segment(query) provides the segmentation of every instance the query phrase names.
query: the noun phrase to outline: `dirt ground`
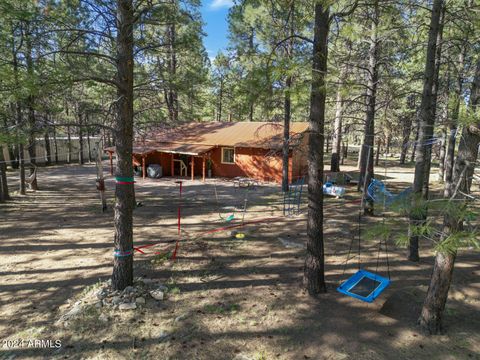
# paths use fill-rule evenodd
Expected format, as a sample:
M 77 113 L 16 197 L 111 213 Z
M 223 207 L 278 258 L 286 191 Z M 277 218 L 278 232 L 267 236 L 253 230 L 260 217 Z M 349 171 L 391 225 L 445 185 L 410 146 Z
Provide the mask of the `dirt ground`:
M 154 252 L 172 251 L 177 236 L 178 186 L 172 178 L 137 180 L 135 197 L 143 204 L 134 213 L 134 237 L 136 245 L 159 243 L 134 256 L 135 277 L 168 286 L 166 300 L 159 301 L 149 298 L 143 308 L 127 311 L 93 307 L 66 327 L 55 323 L 87 290 L 92 290 L 111 275 L 113 256 L 113 178 L 106 180 L 110 210 L 102 215 L 95 185 L 95 165 L 66 165 L 38 169 L 40 190 L 23 197 L 15 194 L 12 202 L 0 205 L 0 306 L 0 359 L 244 359 L 480 359 L 480 274 L 479 253 L 472 250 L 459 251 L 445 317 L 446 335 L 425 337 L 415 325 L 432 270 L 433 254 L 427 241 L 421 243 L 421 261 L 416 265 L 405 260 L 405 251 L 389 242 L 389 259 L 392 284 L 374 303 L 368 304 L 340 294 L 334 289 L 357 269 L 357 257 L 350 261 L 343 275 L 343 267 L 352 237 L 357 235 L 358 195 L 350 186 L 344 199 L 327 198 L 325 208 L 326 276 L 330 290 L 316 299 L 308 297 L 301 288 L 306 228 L 304 195 L 299 216 L 282 217 L 283 199 L 276 184 L 262 184 L 254 189 L 235 189 L 232 182 L 210 179 L 206 182 L 185 180 L 182 204 L 182 238 L 176 263 Z M 400 168 L 388 163 L 387 184 L 395 192 L 407 186 L 414 176 L 412 167 Z M 386 275 L 387 268 L 382 254 L 377 270 L 377 242 L 364 242 L 362 246 L 362 267 Z M 235 239 L 229 230 L 198 236 L 203 232 L 220 227 L 240 223 L 245 198 L 248 204 L 244 222 L 274 217 L 271 221 L 247 225 L 241 229 L 245 239 Z M 17 339 L 61 340 L 61 348 L 35 349 L 24 346 L 7 346 Z M 381 216 L 362 220 L 365 228 L 382 221 Z M 16 189 L 16 173 L 9 173 L 11 187 Z M 229 224 L 220 218 L 232 214 L 236 218 Z M 215 187 L 218 194 L 218 206 L 215 197 Z

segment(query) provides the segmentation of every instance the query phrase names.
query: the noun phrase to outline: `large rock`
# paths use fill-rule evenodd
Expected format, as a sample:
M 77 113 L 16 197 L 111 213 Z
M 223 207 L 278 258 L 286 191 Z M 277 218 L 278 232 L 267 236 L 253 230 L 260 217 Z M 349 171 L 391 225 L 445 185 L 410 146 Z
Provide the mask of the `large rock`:
M 72 319 L 82 313 L 83 309 L 82 303 L 81 301 L 77 301 L 69 311 L 65 314 L 61 316 L 57 323 L 59 323 L 57 324 L 63 323 L 71 319 Z
M 119 310 L 135 310 L 137 307 L 138 306 L 134 303 L 123 303 L 118 306 Z
M 150 295 L 156 300 L 164 300 L 164 292 L 162 290 L 158 289 L 150 291 Z
M 144 297 L 138 297 L 135 299 L 135 303 L 138 305 L 143 305 L 147 302 L 146 301 Z
M 114 296 L 112 299 L 112 301 L 113 305 L 117 305 L 121 303 L 122 300 L 120 296 Z
M 122 291 L 125 293 L 129 293 L 134 291 L 135 290 L 133 286 L 128 286 Z
M 97 299 L 102 300 L 107 297 L 108 293 L 105 289 L 100 289 L 102 290 L 97 291 L 95 295 L 96 295 Z

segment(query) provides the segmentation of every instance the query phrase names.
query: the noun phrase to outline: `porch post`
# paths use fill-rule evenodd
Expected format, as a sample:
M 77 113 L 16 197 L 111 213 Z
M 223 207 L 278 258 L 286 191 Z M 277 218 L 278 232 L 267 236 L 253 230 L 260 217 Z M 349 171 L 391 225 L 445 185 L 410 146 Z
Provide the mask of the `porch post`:
M 194 178 L 194 157 L 192 154 L 191 159 L 191 179 L 193 182 Z
M 112 156 L 113 158 L 113 154 L 110 150 L 108 153 L 109 153 L 110 169 L 110 173 L 112 177 L 113 175 L 113 161 Z
M 146 177 L 146 171 L 145 156 L 142 156 L 142 176 L 144 180 Z
M 202 179 L 204 183 L 205 181 L 205 174 L 206 162 L 205 155 L 203 155 L 202 160 L 203 158 L 202 163 Z
M 171 157 L 171 175 L 173 178 L 174 174 L 174 155 L 172 152 Z

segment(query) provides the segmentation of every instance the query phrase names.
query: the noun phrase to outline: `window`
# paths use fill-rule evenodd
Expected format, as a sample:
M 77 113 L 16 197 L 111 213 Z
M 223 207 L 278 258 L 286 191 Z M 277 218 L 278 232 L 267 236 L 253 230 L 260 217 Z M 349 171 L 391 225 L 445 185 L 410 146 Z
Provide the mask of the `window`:
M 225 164 L 234 164 L 235 162 L 235 155 L 234 148 L 222 148 L 222 155 L 221 162 Z

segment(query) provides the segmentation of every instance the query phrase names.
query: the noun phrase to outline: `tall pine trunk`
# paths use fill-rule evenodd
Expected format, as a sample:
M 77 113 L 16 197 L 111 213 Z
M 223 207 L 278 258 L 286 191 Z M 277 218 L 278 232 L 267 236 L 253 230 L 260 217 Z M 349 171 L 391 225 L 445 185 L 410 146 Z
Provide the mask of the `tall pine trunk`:
M 10 165 L 13 169 L 18 169 L 18 164 L 16 152 L 16 148 L 15 144 L 7 144 L 7 151 L 9 159 Z M 6 116 L 4 119 L 4 126 L 6 130 L 8 127 L 7 118 Z M 11 102 L 11 109 L 14 114 L 15 112 L 15 104 Z
M 86 129 L 87 138 L 87 142 L 88 160 L 90 164 L 92 161 L 91 141 L 90 136 L 90 131 L 88 127 Z
M 310 296 L 315 296 L 319 293 L 326 292 L 324 261 L 323 218 L 323 160 L 325 109 L 326 94 L 325 89 L 327 69 L 327 60 L 328 52 L 327 43 L 329 28 L 329 8 L 324 6 L 319 1 L 315 5 L 315 16 L 312 73 L 311 97 L 310 102 L 309 135 L 308 164 L 308 204 L 307 227 L 307 250 L 304 267 L 304 285 Z
M 46 161 L 45 165 L 51 165 L 52 162 L 51 147 L 50 139 L 49 134 L 49 129 L 48 126 L 45 130 L 44 136 Z
M 79 145 L 78 160 L 78 164 L 83 165 L 85 161 L 84 160 L 84 148 L 83 129 L 83 116 L 80 112 L 78 115 L 78 120 L 79 124 L 78 129 Z
M 67 126 L 67 162 L 69 165 L 72 161 L 72 150 L 71 133 L 70 126 Z
M 282 191 L 285 192 L 289 190 L 289 161 L 290 139 L 291 104 L 292 75 L 288 75 L 285 81 L 284 106 L 284 127 L 283 138 L 282 161 Z M 289 35 L 292 36 L 286 49 L 286 56 L 289 60 L 293 58 L 294 40 L 293 36 L 295 32 L 294 23 L 294 2 L 291 1 L 289 21 Z
M 443 0 L 434 0 L 432 11 L 428 42 L 424 75 L 424 81 L 419 118 L 418 143 L 416 151 L 414 183 L 413 190 L 415 201 L 419 198 L 423 198 L 427 194 L 422 193 L 426 176 L 428 175 L 425 166 L 427 156 L 431 156 L 431 144 L 429 142 L 433 135 L 433 126 L 435 113 L 433 107 L 436 103 L 433 101 L 434 95 L 433 91 L 435 76 L 436 50 L 438 33 L 440 30 L 440 23 L 441 11 L 443 7 Z M 414 231 L 415 227 L 420 225 L 426 220 L 426 208 L 421 212 L 413 209 L 410 215 L 409 238 L 409 250 L 408 259 L 411 261 L 419 261 L 419 237 L 418 232 Z
M 284 102 L 284 129 L 283 138 L 282 161 L 282 191 L 284 192 L 288 191 L 289 187 L 289 160 L 290 138 L 290 128 L 291 106 L 291 98 L 290 94 L 292 78 L 289 75 L 286 80 L 286 86 Z
M 440 143 L 439 161 L 438 176 L 437 180 L 441 183 L 445 182 L 444 181 L 445 171 L 445 164 L 446 150 L 447 130 L 445 126 L 443 129 L 442 127 L 442 133 Z
M 223 97 L 223 91 L 224 83 L 223 76 L 220 81 L 220 85 L 219 90 L 217 108 L 217 121 L 222 121 L 222 115 Z
M 457 250 L 453 249 L 449 252 L 437 252 L 432 275 L 426 298 L 423 305 L 419 323 L 422 328 L 431 334 L 440 334 L 443 330 L 443 315 L 447 299 L 452 277 Z M 480 123 L 478 123 L 467 124 L 463 129 L 459 145 L 457 157 L 455 163 L 453 181 L 445 184 L 445 197 L 449 198 L 456 194 L 460 194 L 460 198 L 466 200 L 462 194 L 468 194 L 472 176 L 478 156 L 478 148 L 480 144 Z M 478 58 L 475 75 L 472 85 L 470 100 L 470 106 L 473 114 L 478 111 L 480 100 L 480 58 Z M 445 241 L 449 234 L 454 234 L 463 229 L 463 219 L 458 219 L 447 213 L 444 217 L 444 223 L 442 241 Z M 458 191 L 454 188 L 458 185 Z M 460 207 L 465 205 L 458 204 Z
M 34 174 L 36 163 L 36 118 L 34 106 L 35 106 L 35 97 L 31 92 L 27 98 L 28 124 L 28 146 L 29 160 L 31 165 L 30 168 L 30 175 Z M 27 30 L 25 34 L 26 40 L 26 56 L 27 72 L 31 80 L 34 78 L 34 68 L 32 51 L 31 26 L 27 25 Z M 33 180 L 30 184 L 31 190 L 38 190 L 37 176 Z
M 176 42 L 177 32 L 175 23 L 176 19 L 176 9 L 175 11 L 175 16 L 172 23 L 167 28 L 167 37 L 169 42 L 168 47 L 168 60 L 167 60 L 169 72 L 169 88 L 167 92 L 168 102 L 167 101 L 170 119 L 174 123 L 178 121 L 179 103 L 178 105 L 177 83 L 176 81 L 177 65 Z M 176 8 L 177 6 L 176 0 L 171 0 L 171 6 Z
M 7 180 L 7 166 L 5 161 L 4 154 L 2 146 L 0 146 L 0 201 L 10 200 L 8 185 Z
M 368 195 L 367 189 L 370 184 L 371 180 L 374 176 L 374 150 L 373 152 L 375 134 L 374 130 L 375 128 L 374 123 L 376 107 L 376 101 L 378 81 L 379 53 L 378 26 L 380 14 L 379 13 L 379 5 L 378 0 L 373 2 L 373 11 L 371 21 L 371 35 L 369 41 L 368 63 L 366 103 L 365 122 L 364 136 L 360 161 L 360 180 L 358 184 L 358 190 L 363 191 L 363 195 L 364 211 L 366 215 L 372 215 L 374 209 L 373 200 Z
M 380 155 L 382 148 L 382 141 L 379 139 L 377 139 L 377 149 L 375 153 L 375 166 L 379 166 Z
M 446 148 L 444 163 L 444 168 L 445 176 L 444 174 L 445 183 L 451 184 L 453 180 L 453 166 L 454 164 L 455 150 L 457 126 L 450 122 L 448 126 L 448 132 Z M 445 190 L 446 192 L 446 187 Z
M 455 154 L 457 128 L 460 112 L 460 105 L 462 98 L 464 75 L 464 63 L 467 41 L 465 40 L 462 50 L 460 52 L 457 65 L 457 78 L 455 84 L 453 104 L 453 107 L 448 120 L 449 132 L 445 162 L 445 183 L 450 185 L 451 187 L 453 179 L 453 161 Z M 448 190 L 446 186 L 445 191 Z
M 116 177 L 133 179 L 132 151 L 133 139 L 133 71 L 134 67 L 133 46 L 133 33 L 134 21 L 132 0 L 117 0 L 117 94 L 118 98 L 117 111 L 114 127 L 116 150 L 117 157 L 115 173 Z M 133 220 L 134 198 L 134 184 L 127 181 L 127 184 L 117 184 L 115 192 L 116 200 L 114 211 L 114 223 L 115 229 L 114 242 L 115 250 L 124 256 L 115 256 L 112 278 L 112 285 L 114 289 L 121 290 L 133 284 Z
M 405 162 L 408 151 L 409 146 L 409 142 L 411 131 L 412 123 L 412 119 L 410 115 L 406 115 L 402 120 L 403 125 L 402 136 L 402 140 L 400 158 L 399 162 L 403 165 Z
M 444 19 L 446 7 L 442 6 L 440 15 L 439 26 L 437 34 L 435 56 L 435 67 L 433 79 L 432 94 L 432 113 L 429 124 L 428 122 L 429 130 L 428 139 L 433 141 L 435 120 L 437 116 L 437 101 L 439 90 L 439 77 L 442 57 L 443 35 Z M 433 144 L 430 144 L 425 148 L 424 161 L 425 170 L 422 192 L 424 198 L 428 200 L 432 155 L 432 150 Z
M 419 131 L 420 123 L 418 118 L 416 118 L 415 129 L 415 135 L 413 147 L 412 152 L 410 158 L 410 162 L 414 162 L 416 158 L 417 145 L 419 137 Z
M 331 162 L 330 171 L 335 172 L 340 172 L 340 156 L 342 140 L 342 122 L 344 106 L 343 86 L 345 79 L 347 75 L 346 67 L 343 66 L 340 73 L 340 79 L 339 86 L 337 90 L 336 99 L 336 104 L 334 125 L 334 129 L 332 143 L 332 147 Z
M 26 176 L 25 173 L 24 152 L 24 147 L 23 143 L 20 143 L 18 147 L 19 170 L 19 192 L 22 196 L 26 194 L 26 184 L 25 180 Z
M 57 164 L 59 163 L 58 148 L 58 144 L 56 134 L 56 128 L 55 123 L 52 129 L 52 132 L 54 148 L 54 154 L 55 164 Z
M 16 48 L 15 39 L 16 37 L 14 28 L 12 24 L 11 32 L 12 43 L 11 45 L 12 63 L 14 80 L 16 88 L 19 88 L 18 65 L 18 60 L 17 55 L 18 49 Z M 25 176 L 24 169 L 21 165 L 21 158 L 23 158 L 23 145 L 21 145 L 19 141 L 16 145 L 16 156 L 18 167 L 20 170 L 20 186 L 19 191 L 21 195 L 25 195 Z M 17 137 L 18 135 L 18 131 L 22 126 L 22 113 L 20 101 L 16 98 L 14 111 L 15 115 L 15 123 L 17 130 Z M 13 162 L 11 167 L 15 168 Z

